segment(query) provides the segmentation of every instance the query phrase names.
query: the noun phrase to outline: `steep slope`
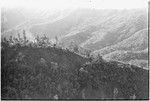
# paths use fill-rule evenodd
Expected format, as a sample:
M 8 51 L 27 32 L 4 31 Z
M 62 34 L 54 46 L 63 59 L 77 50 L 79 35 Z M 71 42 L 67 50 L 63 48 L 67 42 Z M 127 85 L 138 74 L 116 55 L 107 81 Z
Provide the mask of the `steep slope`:
M 149 69 L 148 61 L 150 60 L 143 60 L 133 59 L 135 60 L 130 60 L 128 63 L 142 68 Z
M 147 30 L 148 31 L 147 29 L 142 29 L 144 30 L 141 30 L 137 32 L 127 39 L 126 39 L 121 42 L 111 46 L 106 47 L 100 50 L 95 51 L 94 54 L 99 54 L 103 55 L 113 52 L 117 50 L 134 51 L 140 51 L 146 49 L 147 49 L 148 45 L 148 34 Z
M 6 34 L 8 33 L 8 37 L 9 36 L 14 33 L 18 32 L 18 30 L 22 30 L 23 29 L 28 30 L 26 31 L 32 35 L 28 35 L 32 37 L 37 36 L 37 32 L 41 37 L 41 35 L 46 34 L 49 38 L 53 39 L 56 36 L 61 37 L 59 38 L 66 46 L 72 41 L 74 41 L 79 45 L 85 48 L 87 48 L 93 51 L 101 49 L 107 46 L 110 46 L 122 41 L 125 39 L 129 38 L 131 36 L 135 33 L 147 27 L 147 12 L 145 9 L 141 9 L 137 10 L 138 9 L 126 10 L 110 10 L 82 9 L 78 9 L 73 11 L 71 10 L 66 10 L 52 14 L 51 14 L 47 11 L 41 11 L 36 10 L 33 14 L 22 9 L 23 10 L 19 10 L 23 16 L 27 19 L 31 19 L 20 25 L 16 28 L 10 31 L 10 32 L 4 33 Z M 7 35 L 3 35 L 3 36 L 7 36 Z
M 88 48 L 92 48 L 91 49 L 98 47 L 103 47 L 113 42 L 114 43 L 120 41 L 121 41 L 126 38 L 127 38 L 137 31 L 142 30 L 140 29 L 146 28 L 147 19 L 146 12 L 145 10 L 120 10 L 122 11 L 116 10 L 99 10 L 83 9 L 79 9 L 69 14 L 69 15 L 62 19 L 53 23 L 45 24 L 38 26 L 34 26 L 31 28 L 31 32 L 34 33 L 44 33 L 46 34 L 51 38 L 55 37 L 53 35 L 59 36 L 61 35 L 65 37 L 64 41 L 65 40 L 75 40 L 78 35 L 84 36 L 82 37 L 84 38 L 79 39 L 80 43 L 78 44 L 81 44 Z M 95 37 L 95 34 L 104 37 L 103 40 L 98 38 L 96 40 L 92 37 Z M 105 41 L 105 39 L 109 39 L 111 41 L 107 42 Z M 89 28 L 93 30 L 88 33 Z M 94 40 L 94 42 L 93 41 L 91 42 L 90 40 Z M 101 43 L 103 45 L 98 45 Z M 94 44 L 92 43 L 95 43 L 95 47 Z M 86 36 L 84 33 L 86 33 Z M 81 41 L 82 39 L 83 41 L 83 42 Z
M 120 61 L 125 63 L 129 63 L 137 66 L 142 67 L 148 68 L 148 52 L 142 52 L 144 51 L 139 52 L 127 51 L 116 51 L 112 52 L 103 56 L 104 59 L 109 60 Z
M 132 11 L 121 11 L 113 16 L 109 15 L 112 16 L 106 22 L 99 24 L 105 28 L 106 29 L 101 28 L 96 32 L 93 33 L 93 37 L 90 38 L 84 46 L 90 49 L 96 50 L 101 49 L 105 47 L 110 46 L 114 44 L 116 44 L 128 38 L 134 34 L 135 33 L 145 28 L 147 28 L 147 20 L 146 11 L 145 14 L 141 11 L 134 11 L 130 10 Z M 137 14 L 138 13 L 140 14 Z
M 136 59 L 143 60 L 148 60 L 148 53 L 144 52 L 136 52 L 122 51 L 114 51 L 116 52 L 112 52 L 103 56 L 105 57 L 103 58 L 108 59 L 120 61 L 126 61 L 124 62 Z
M 87 48 L 93 50 L 97 50 L 117 43 L 123 41 L 123 40 L 128 38 L 138 31 L 139 31 L 147 27 L 147 19 L 146 12 L 141 10 L 126 10 L 122 11 L 112 10 L 102 10 L 98 11 L 93 11 L 93 13 L 94 17 L 90 16 L 87 20 L 85 18 L 83 23 L 74 28 L 73 32 L 68 33 L 64 39 L 61 39 L 66 43 L 69 41 L 75 40 L 74 41 L 78 40 L 77 43 L 78 44 L 85 48 Z M 95 15 L 94 15 L 96 12 L 99 14 Z M 81 30 L 78 30 L 79 29 Z M 67 39 L 67 42 L 66 41 Z
M 125 63 L 129 63 L 137 66 L 142 67 L 148 68 L 148 47 L 147 49 L 148 45 L 148 34 L 147 29 L 142 29 L 144 30 L 141 30 L 137 32 L 127 39 L 126 39 L 121 42 L 111 46 L 106 47 L 100 50 L 94 52 L 94 54 L 100 54 L 107 60 L 112 60 L 121 61 Z

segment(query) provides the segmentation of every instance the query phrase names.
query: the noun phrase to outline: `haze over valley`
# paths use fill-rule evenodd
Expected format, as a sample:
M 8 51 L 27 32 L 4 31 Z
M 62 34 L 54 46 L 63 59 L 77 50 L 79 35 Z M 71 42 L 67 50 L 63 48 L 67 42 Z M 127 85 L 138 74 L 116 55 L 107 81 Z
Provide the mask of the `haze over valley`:
M 38 99 L 42 100 L 49 99 L 94 99 L 117 99 L 134 100 L 138 99 L 143 100 L 149 100 L 149 66 L 148 25 L 148 9 L 147 0 L 3 0 L 1 11 L 1 95 L 2 99 Z

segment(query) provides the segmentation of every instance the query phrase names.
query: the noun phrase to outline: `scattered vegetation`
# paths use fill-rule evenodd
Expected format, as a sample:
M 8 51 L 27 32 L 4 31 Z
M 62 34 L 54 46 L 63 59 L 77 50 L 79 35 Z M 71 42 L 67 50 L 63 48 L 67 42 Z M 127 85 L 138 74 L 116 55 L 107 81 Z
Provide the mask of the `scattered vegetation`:
M 148 68 L 148 53 L 146 52 L 141 52 L 143 51 L 138 52 L 128 51 L 115 51 L 113 52 L 112 52 L 103 56 L 106 60 L 123 61 L 122 62 L 128 63 L 128 62 L 132 64 L 136 65 L 140 67 L 144 67 L 143 66 L 147 68 Z M 139 60 L 139 65 L 137 61 Z M 141 60 L 143 61 L 140 61 Z

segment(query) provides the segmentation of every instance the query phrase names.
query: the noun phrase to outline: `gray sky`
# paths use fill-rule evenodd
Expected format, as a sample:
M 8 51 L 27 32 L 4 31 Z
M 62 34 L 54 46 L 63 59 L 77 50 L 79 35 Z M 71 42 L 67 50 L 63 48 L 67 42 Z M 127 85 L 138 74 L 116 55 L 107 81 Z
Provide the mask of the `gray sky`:
M 56 10 L 70 8 L 87 8 L 104 9 L 124 9 L 141 8 L 147 8 L 148 4 L 147 5 L 148 1 L 149 0 L 2 0 L 2 7 L 11 8 L 17 7 L 21 6 L 19 7 L 32 8 L 40 8 Z

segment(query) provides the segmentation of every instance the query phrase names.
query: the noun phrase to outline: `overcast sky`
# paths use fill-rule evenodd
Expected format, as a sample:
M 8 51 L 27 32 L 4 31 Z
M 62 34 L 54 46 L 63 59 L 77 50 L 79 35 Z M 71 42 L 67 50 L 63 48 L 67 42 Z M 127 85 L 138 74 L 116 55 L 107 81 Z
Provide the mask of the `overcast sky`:
M 148 0 L 2 0 L 2 7 L 11 8 L 15 7 L 19 7 L 20 5 L 20 7 L 31 8 L 43 8 L 56 10 L 70 8 L 87 8 L 104 9 L 124 9 L 141 8 L 147 8 L 148 4 Z

